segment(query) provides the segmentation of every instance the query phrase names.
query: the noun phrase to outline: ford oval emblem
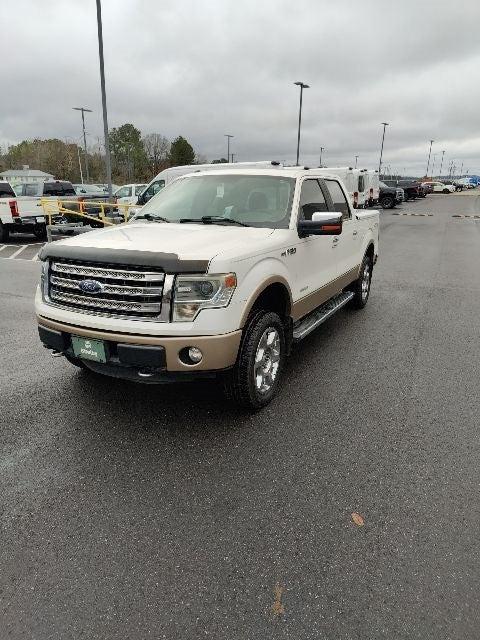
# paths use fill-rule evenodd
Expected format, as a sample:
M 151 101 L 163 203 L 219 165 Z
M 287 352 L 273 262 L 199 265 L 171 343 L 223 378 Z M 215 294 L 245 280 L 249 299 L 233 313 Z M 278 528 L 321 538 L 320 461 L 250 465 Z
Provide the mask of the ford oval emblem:
M 104 289 L 101 283 L 95 280 L 84 280 L 79 283 L 79 287 L 82 291 L 86 293 L 95 294 L 99 293 Z

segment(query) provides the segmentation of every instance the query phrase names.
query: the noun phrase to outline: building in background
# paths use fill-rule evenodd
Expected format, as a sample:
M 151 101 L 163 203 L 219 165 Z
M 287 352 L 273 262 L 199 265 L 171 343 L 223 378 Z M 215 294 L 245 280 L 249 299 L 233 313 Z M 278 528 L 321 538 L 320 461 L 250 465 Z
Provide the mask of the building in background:
M 24 183 L 38 183 L 53 179 L 54 175 L 38 170 L 30 169 L 28 165 L 23 165 L 22 169 L 10 169 L 0 173 L 0 180 L 4 180 L 13 185 Z

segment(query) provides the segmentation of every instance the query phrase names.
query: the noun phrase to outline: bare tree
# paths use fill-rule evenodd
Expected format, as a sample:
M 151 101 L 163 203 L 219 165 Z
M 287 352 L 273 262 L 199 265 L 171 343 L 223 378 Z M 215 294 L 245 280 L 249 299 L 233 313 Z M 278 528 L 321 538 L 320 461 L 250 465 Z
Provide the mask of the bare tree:
M 146 154 L 149 160 L 151 171 L 153 175 L 157 174 L 160 170 L 166 166 L 171 145 L 169 139 L 158 133 L 149 133 L 144 136 L 142 140 Z

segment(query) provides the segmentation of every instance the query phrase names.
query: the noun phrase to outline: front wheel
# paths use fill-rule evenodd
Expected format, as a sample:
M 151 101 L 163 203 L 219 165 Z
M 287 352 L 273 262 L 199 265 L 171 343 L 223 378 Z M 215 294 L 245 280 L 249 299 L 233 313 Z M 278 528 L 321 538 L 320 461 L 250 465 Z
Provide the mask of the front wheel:
M 265 311 L 259 311 L 250 320 L 245 330 L 236 363 L 233 369 L 225 374 L 223 380 L 226 397 L 247 408 L 257 410 L 267 405 L 273 398 L 277 391 L 280 377 L 284 366 L 286 355 L 286 345 L 284 324 L 277 313 Z
M 451 192 L 447 189 L 444 189 L 443 192 L 444 194 L 448 194 Z
M 372 259 L 370 255 L 365 255 L 360 268 L 358 279 L 353 283 L 352 288 L 354 295 L 352 299 L 352 304 L 355 308 L 360 309 L 365 307 L 369 298 L 371 283 L 373 264 Z

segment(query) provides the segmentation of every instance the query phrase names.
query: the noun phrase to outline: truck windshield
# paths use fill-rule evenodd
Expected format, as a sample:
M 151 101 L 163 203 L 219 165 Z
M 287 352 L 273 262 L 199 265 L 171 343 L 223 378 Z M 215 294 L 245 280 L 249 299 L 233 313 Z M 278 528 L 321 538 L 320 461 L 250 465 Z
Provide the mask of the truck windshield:
M 222 218 L 249 226 L 271 228 L 288 228 L 295 183 L 295 179 L 281 176 L 246 175 L 230 175 L 191 176 L 177 180 L 154 196 L 139 212 L 138 218 L 159 216 L 170 222 L 185 221 L 203 223 L 207 220 L 211 224 L 223 224 Z

